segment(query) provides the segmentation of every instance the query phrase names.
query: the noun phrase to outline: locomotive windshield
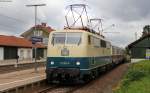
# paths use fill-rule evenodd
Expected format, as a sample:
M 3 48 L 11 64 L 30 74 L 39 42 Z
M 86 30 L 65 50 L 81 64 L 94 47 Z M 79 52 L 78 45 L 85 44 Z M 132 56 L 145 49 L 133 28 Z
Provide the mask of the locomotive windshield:
M 52 43 L 53 45 L 58 44 L 78 44 L 78 46 L 81 42 L 81 37 L 82 33 L 72 33 L 66 32 L 68 33 L 62 32 L 60 33 L 56 32 L 58 33 L 54 33 L 52 37 Z

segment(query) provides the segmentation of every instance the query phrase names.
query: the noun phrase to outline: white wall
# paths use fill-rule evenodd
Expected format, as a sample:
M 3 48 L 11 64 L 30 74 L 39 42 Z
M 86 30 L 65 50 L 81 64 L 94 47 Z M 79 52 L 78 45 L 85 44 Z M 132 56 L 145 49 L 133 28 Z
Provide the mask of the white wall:
M 32 48 L 18 48 L 18 53 L 19 59 L 31 59 L 32 57 Z
M 0 47 L 0 60 L 4 60 L 4 48 L 2 47 Z
M 47 49 L 44 49 L 44 58 L 47 58 Z

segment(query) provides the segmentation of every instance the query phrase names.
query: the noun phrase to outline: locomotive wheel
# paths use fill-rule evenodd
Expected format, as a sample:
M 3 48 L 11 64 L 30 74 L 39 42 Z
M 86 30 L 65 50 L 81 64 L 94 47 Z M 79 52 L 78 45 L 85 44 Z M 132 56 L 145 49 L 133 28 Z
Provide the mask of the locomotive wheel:
M 52 84 L 53 83 L 52 80 L 46 79 L 46 83 L 48 84 Z
M 97 76 L 98 78 L 98 75 L 97 70 L 93 70 L 95 71 L 92 71 L 92 79 L 96 79 Z
M 88 75 L 84 75 L 83 80 L 86 84 L 87 83 L 91 80 L 92 80 L 92 76 Z
M 105 70 L 106 72 L 110 70 L 111 69 L 111 65 L 110 64 L 106 64 L 108 65 L 105 65 Z

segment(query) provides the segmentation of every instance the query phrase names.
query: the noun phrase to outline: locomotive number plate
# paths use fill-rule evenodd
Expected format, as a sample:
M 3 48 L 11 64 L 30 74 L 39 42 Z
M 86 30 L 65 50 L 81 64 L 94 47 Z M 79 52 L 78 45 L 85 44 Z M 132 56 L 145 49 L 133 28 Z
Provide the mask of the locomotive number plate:
M 67 65 L 71 64 L 68 62 L 60 62 L 60 64 Z

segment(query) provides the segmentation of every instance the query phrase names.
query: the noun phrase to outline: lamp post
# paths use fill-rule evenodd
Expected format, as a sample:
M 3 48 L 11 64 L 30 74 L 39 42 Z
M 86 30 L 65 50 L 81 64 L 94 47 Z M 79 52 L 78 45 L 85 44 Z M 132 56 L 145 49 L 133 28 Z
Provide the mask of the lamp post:
M 34 33 L 33 37 L 34 35 L 36 38 L 35 32 L 36 34 L 37 27 L 36 29 L 37 21 L 37 7 L 44 6 L 46 6 L 46 4 L 34 4 L 32 5 L 25 5 L 28 7 L 34 7 L 35 9 L 35 22 Z M 36 42 L 33 43 L 32 41 L 33 45 L 34 43 L 34 53 L 35 57 L 34 55 L 35 59 L 35 72 L 38 72 L 37 68 L 38 68 L 36 60 L 37 54 L 36 56 L 37 52 L 36 54 L 37 50 L 36 52 L 37 48 L 36 47 Z

